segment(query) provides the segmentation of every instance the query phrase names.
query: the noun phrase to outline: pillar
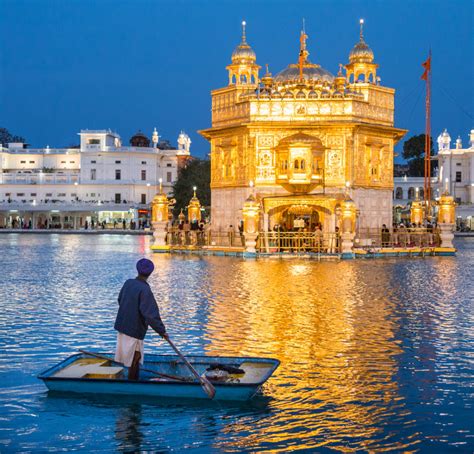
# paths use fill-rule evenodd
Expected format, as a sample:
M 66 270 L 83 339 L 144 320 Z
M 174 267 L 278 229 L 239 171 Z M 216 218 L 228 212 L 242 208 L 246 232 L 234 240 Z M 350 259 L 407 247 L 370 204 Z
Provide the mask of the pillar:
M 151 205 L 152 205 L 152 217 L 151 222 L 153 233 L 153 244 L 151 247 L 152 250 L 158 252 L 168 252 L 171 248 L 166 244 L 167 234 L 167 230 L 169 215 L 169 202 L 167 196 L 162 191 L 153 198 Z
M 356 217 L 357 210 L 354 201 L 350 199 L 345 199 L 341 204 L 341 250 L 343 258 L 354 258 L 353 248 L 355 235 Z
M 259 230 L 259 216 L 260 206 L 253 195 L 251 194 L 246 200 L 243 207 L 243 214 L 245 246 L 245 254 L 249 256 L 255 256 L 256 252 L 256 247 Z
M 438 205 L 438 224 L 440 231 L 441 247 L 446 248 L 454 248 L 453 241 L 454 237 L 455 219 L 455 204 L 454 199 L 447 191 L 440 198 Z

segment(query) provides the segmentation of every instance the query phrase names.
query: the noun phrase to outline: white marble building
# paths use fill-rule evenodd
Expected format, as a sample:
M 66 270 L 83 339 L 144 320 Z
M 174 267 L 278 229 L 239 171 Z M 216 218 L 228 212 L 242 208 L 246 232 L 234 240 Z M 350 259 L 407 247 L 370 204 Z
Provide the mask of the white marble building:
M 438 169 L 436 175 L 432 179 L 433 196 L 436 200 L 446 189 L 454 197 L 457 204 L 456 212 L 459 226 L 461 224 L 474 227 L 474 130 L 469 131 L 469 146 L 464 148 L 460 137 L 456 140 L 454 149 L 451 145 L 451 137 L 446 130 L 437 137 L 438 150 L 437 155 L 433 158 L 438 160 Z M 407 207 L 410 202 L 416 198 L 416 191 L 423 200 L 424 177 L 394 177 L 393 203 L 395 208 Z
M 122 146 L 120 135 L 108 130 L 84 130 L 80 132 L 80 148 L 56 149 L 47 147 L 42 149 L 26 149 L 23 144 L 6 144 L 0 147 L 0 227 L 12 226 L 14 219 L 17 226 L 22 221 L 27 225 L 31 222 L 32 228 L 56 225 L 63 227 L 78 228 L 91 221 L 110 224 L 114 222 L 146 220 L 149 210 L 149 203 L 158 190 L 161 178 L 164 191 L 170 193 L 179 168 L 190 156 L 190 139 L 184 132 L 179 135 L 177 148 L 172 147 L 166 142 L 160 142 L 155 128 L 151 142 L 144 134 L 139 132 L 129 140 L 132 146 Z
M 446 129 L 437 139 L 438 145 L 438 161 L 439 165 L 438 184 L 444 190 L 446 188 L 459 204 L 474 204 L 474 128 L 469 135 L 469 146 L 464 148 L 460 137 L 456 140 L 454 149 L 451 146 L 451 138 Z

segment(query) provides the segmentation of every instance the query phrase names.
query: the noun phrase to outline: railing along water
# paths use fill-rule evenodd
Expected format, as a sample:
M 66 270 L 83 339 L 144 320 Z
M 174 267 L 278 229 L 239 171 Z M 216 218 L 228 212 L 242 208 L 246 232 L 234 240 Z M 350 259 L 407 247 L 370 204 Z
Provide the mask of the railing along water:
M 434 227 L 429 228 L 407 227 L 399 227 L 388 229 L 373 229 L 368 228 L 364 229 L 359 229 L 355 237 L 354 246 L 357 247 L 369 249 L 374 247 L 379 248 L 406 248 L 419 247 L 423 248 L 440 246 L 441 242 L 438 228 Z

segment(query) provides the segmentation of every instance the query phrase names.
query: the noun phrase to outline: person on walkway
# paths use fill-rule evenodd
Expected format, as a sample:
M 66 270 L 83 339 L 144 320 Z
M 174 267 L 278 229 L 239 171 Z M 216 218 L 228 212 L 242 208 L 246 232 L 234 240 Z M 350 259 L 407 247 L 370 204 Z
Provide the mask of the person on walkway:
M 136 266 L 138 275 L 135 279 L 127 279 L 119 293 L 118 300 L 119 308 L 115 322 L 114 329 L 118 331 L 115 357 L 115 361 L 122 363 L 128 368 L 128 379 L 136 381 L 139 377 L 139 364 L 144 362 L 144 339 L 149 326 L 163 338 L 168 339 L 166 329 L 161 319 L 158 306 L 147 280 L 155 268 L 152 261 L 144 258 L 137 262 Z

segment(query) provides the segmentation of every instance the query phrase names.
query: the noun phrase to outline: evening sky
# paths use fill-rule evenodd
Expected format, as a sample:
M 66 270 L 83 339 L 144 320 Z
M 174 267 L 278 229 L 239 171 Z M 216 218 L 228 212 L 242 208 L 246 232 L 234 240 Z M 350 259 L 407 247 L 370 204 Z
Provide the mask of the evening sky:
M 0 125 L 26 138 L 33 147 L 60 147 L 78 143 L 79 129 L 112 129 L 120 134 L 125 144 L 139 128 L 150 136 L 154 127 L 174 144 L 181 129 L 191 135 L 193 154 L 204 156 L 208 151 L 208 143 L 198 135 L 197 130 L 210 127 L 210 90 L 225 86 L 228 82 L 226 67 L 235 46 L 240 42 L 241 20 L 246 19 L 248 41 L 257 54 L 257 62 L 263 67 L 268 62 L 273 75 L 297 61 L 302 17 L 306 20 L 310 59 L 336 75 L 339 63 L 347 63 L 350 50 L 359 38 L 359 18 L 365 18 L 365 39 L 374 52 L 382 84 L 396 89 L 396 127 L 410 129 L 408 136 L 424 132 L 424 89 L 421 64 L 426 58 L 431 47 L 433 55 L 433 89 L 432 130 L 435 137 L 446 127 L 454 140 L 459 134 L 466 145 L 468 131 L 473 127 L 473 2 L 469 0 L 443 1 L 316 1 L 253 1 L 61 0 L 0 0 Z

